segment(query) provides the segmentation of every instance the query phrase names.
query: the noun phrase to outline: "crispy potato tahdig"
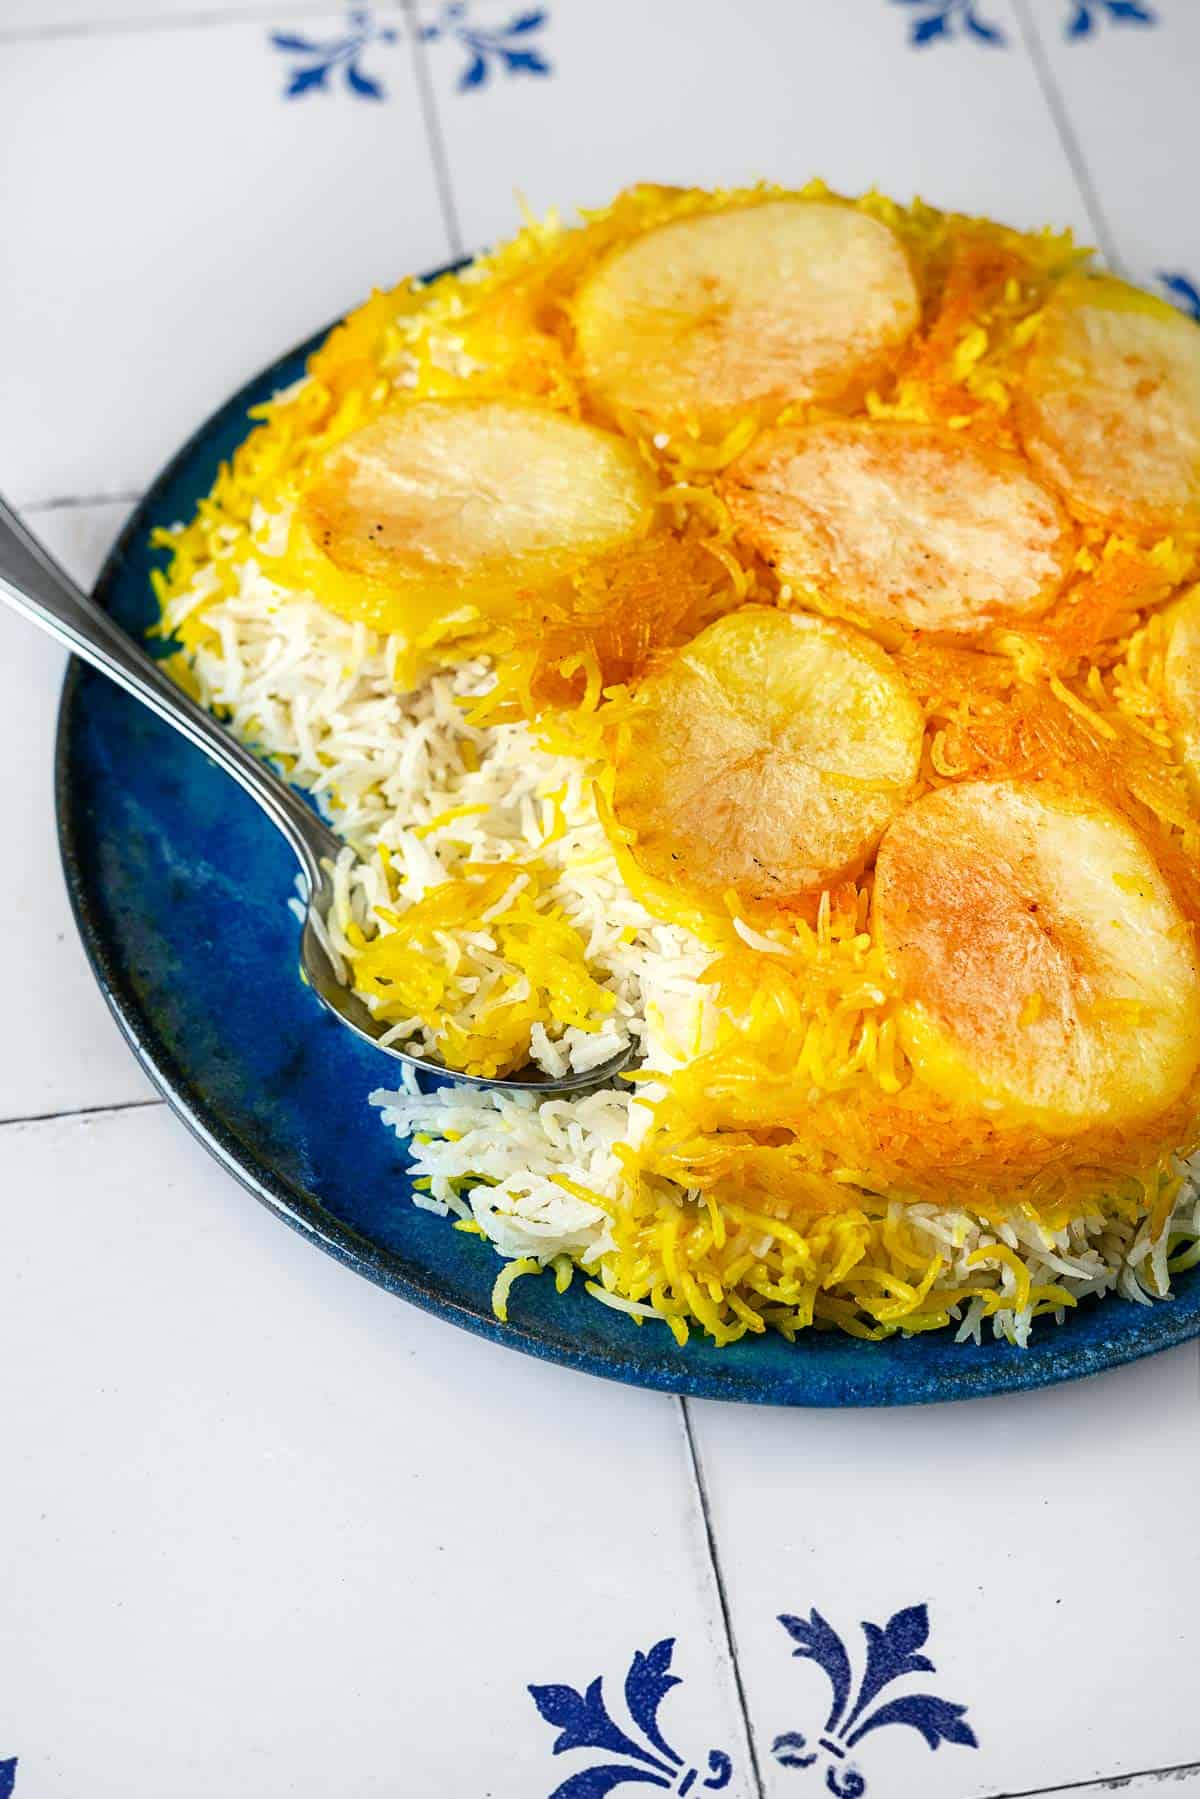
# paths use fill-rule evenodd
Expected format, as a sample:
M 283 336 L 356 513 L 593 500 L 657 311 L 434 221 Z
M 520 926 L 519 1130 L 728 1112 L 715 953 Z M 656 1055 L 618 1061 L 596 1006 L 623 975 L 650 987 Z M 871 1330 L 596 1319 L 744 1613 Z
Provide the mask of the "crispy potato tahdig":
M 608 255 L 575 298 L 574 316 L 585 382 L 609 409 L 632 414 L 664 427 L 693 420 L 712 425 L 739 408 L 777 409 L 790 401 L 833 400 L 870 382 L 915 328 L 921 312 L 916 282 L 905 250 L 887 225 L 843 205 L 790 198 L 687 217 L 651 229 Z
M 454 1091 L 395 1098 L 430 1202 L 470 1214 L 503 1255 L 496 1310 L 517 1273 L 578 1263 L 606 1303 L 716 1340 L 832 1324 L 863 1337 L 931 1329 L 1025 1340 L 1035 1319 L 1110 1287 L 1153 1299 L 1200 1253 L 1200 1193 L 1185 1162 L 1200 1142 L 1200 387 L 1197 328 L 1147 296 L 1090 276 L 1068 234 L 1027 233 L 869 194 L 849 202 L 818 186 L 722 193 L 640 186 L 569 227 L 548 219 L 464 271 L 371 297 L 272 404 L 185 528 L 159 598 L 196 692 L 325 802 L 351 841 L 327 929 L 349 979 L 409 1048 L 463 1072 L 590 1069 L 631 1041 L 648 1050 L 640 1085 L 539 1104 Z
M 1047 304 L 1025 374 L 1020 407 L 1023 443 L 1031 459 L 1063 492 L 1083 517 L 1147 532 L 1200 527 L 1200 328 L 1173 307 L 1111 278 L 1085 276 L 1064 280 Z
M 537 406 L 497 401 L 420 401 L 383 414 L 336 445 L 301 498 L 297 521 L 315 553 L 329 562 L 335 574 L 321 594 L 332 607 L 386 631 L 410 625 L 413 604 L 503 606 L 505 596 L 639 535 L 647 522 L 656 488 L 634 448 L 615 435 Z
M 850 627 L 800 614 L 749 606 L 707 627 L 659 673 L 644 681 L 621 735 L 613 805 L 618 824 L 633 833 L 632 854 L 648 874 L 718 896 L 730 887 L 749 900 L 787 903 L 859 871 L 916 779 L 923 728 L 921 712 L 897 669 L 874 643 Z
M 920 631 L 970 633 L 1040 612 L 1061 586 L 1074 546 L 1070 522 L 1057 500 L 1017 458 L 973 443 L 958 432 L 923 425 L 840 421 L 767 431 L 732 465 L 720 487 L 742 536 L 771 565 L 782 582 L 798 587 L 826 608 L 862 621 L 903 625 Z
M 1091 1125 L 1131 1124 L 1167 1110 L 1200 1064 L 1200 971 L 1194 938 L 1158 868 L 1130 824 L 1103 806 L 1034 784 L 970 783 L 926 795 L 899 818 L 882 841 L 876 867 L 875 921 L 886 955 L 905 984 L 904 1045 L 922 1080 L 947 1097 L 990 1110 L 1000 1119 L 1031 1120 L 1060 1135 Z

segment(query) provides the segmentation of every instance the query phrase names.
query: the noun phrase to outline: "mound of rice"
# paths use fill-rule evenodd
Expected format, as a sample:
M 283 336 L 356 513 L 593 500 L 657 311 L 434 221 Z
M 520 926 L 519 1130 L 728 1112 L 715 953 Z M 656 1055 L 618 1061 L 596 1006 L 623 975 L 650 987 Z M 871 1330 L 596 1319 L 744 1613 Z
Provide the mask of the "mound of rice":
M 638 676 L 704 622 L 749 600 L 787 607 L 794 597 L 739 548 L 713 480 L 753 438 L 761 419 L 653 431 L 617 418 L 653 470 L 687 575 L 638 611 L 651 579 L 641 566 L 612 577 L 619 606 L 576 585 L 572 611 L 412 633 L 349 617 L 294 558 L 295 499 L 329 450 L 369 419 L 415 398 L 504 393 L 589 418 L 573 346 L 572 293 L 613 247 L 661 220 L 762 202 L 771 190 L 713 196 L 640 188 L 573 230 L 549 219 L 459 276 L 374 296 L 318 352 L 304 381 L 275 400 L 191 522 L 166 537 L 172 564 L 160 587 L 161 631 L 181 644 L 175 675 L 317 799 L 346 841 L 326 930 L 336 965 L 388 1024 L 388 1041 L 485 1077 L 532 1061 L 551 1074 L 594 1068 L 632 1041 L 644 1063 L 633 1083 L 550 1100 L 459 1086 L 422 1094 L 416 1080 L 369 1096 L 383 1124 L 409 1143 L 419 1204 L 482 1236 L 502 1259 L 494 1303 L 502 1319 L 517 1275 L 550 1270 L 561 1288 L 578 1272 L 597 1301 L 669 1329 L 680 1344 L 698 1327 L 719 1344 L 774 1328 L 790 1338 L 815 1323 L 870 1338 L 943 1328 L 1026 1343 L 1033 1320 L 1111 1291 L 1142 1303 L 1169 1293 L 1171 1273 L 1200 1261 L 1200 1202 L 1184 1158 L 1195 1140 L 1130 1149 L 1112 1169 L 1053 1166 L 1022 1187 L 950 1167 L 921 1184 L 851 1131 L 832 1141 L 858 1092 L 908 1090 L 913 1080 L 890 1023 L 891 991 L 869 936 L 870 880 L 783 920 L 667 891 L 641 873 L 612 814 L 612 741 Z M 918 642 L 895 644 L 929 718 L 923 784 L 1009 769 L 1037 754 L 1057 767 L 1121 756 L 1139 771 L 1138 800 L 1174 855 L 1195 857 L 1200 823 L 1170 745 L 1142 638 L 1198 561 L 1194 542 L 1143 539 L 1082 527 L 1070 598 L 1019 638 L 990 645 L 988 675 Z M 919 275 L 925 317 L 903 361 L 861 397 L 860 416 L 941 421 L 991 444 L 1008 441 L 1014 378 L 1048 294 L 1082 261 L 1067 237 L 1033 237 L 869 195 L 855 205 L 895 230 Z M 802 1101 L 773 1116 L 781 1040 L 804 1072 Z

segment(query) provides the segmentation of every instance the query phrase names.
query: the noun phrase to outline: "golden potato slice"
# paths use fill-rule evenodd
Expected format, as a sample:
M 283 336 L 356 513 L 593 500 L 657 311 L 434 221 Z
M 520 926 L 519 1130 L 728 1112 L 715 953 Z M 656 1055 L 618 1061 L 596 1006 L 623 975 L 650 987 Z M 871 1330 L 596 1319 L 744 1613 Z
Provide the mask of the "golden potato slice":
M 655 484 L 634 448 L 612 434 L 535 406 L 497 401 L 429 401 L 381 415 L 334 447 L 300 501 L 297 524 L 311 554 L 332 564 L 333 578 L 324 585 L 316 575 L 319 597 L 384 629 L 407 627 L 406 593 L 481 604 L 636 536 L 645 524 Z
M 808 590 L 837 611 L 871 622 L 901 623 L 918 630 L 967 633 L 1044 609 L 1062 583 L 1073 548 L 1073 528 L 1056 498 L 1030 476 L 1023 462 L 965 441 L 960 433 L 912 424 L 833 422 L 767 432 L 730 468 L 721 489 L 742 535 L 774 567 L 782 581 Z
M 1169 609 L 1163 618 L 1168 632 L 1163 665 L 1163 698 L 1179 755 L 1194 781 L 1200 785 L 1200 587 L 1194 587 Z
M 1169 530 L 1181 524 L 1200 525 L 1200 328 L 1174 308 L 1111 278 L 1075 277 L 1063 282 L 1047 305 L 1028 364 L 1019 415 L 1025 449 L 1042 472 L 1055 482 L 1083 517 L 1139 530 Z
M 923 725 L 920 709 L 891 659 L 873 642 L 845 624 L 749 606 L 710 625 L 640 689 L 618 758 L 613 810 L 620 825 L 633 832 L 632 854 L 650 875 L 719 895 L 732 887 L 748 899 L 786 903 L 859 870 L 912 786 L 919 762 Z
M 601 402 L 666 426 L 685 421 L 719 425 L 722 415 L 747 407 L 778 408 L 789 401 L 830 400 L 872 379 L 915 328 L 921 313 L 916 285 L 905 250 L 887 226 L 845 205 L 803 200 L 778 200 L 747 207 L 693 216 L 656 227 L 609 255 L 576 296 L 575 323 L 586 380 Z
M 919 1074 L 936 1090 L 973 1108 L 1066 1134 L 1095 1124 L 1122 1125 L 1155 1115 L 1178 1097 L 1200 1061 L 1200 973 L 1193 938 L 1155 861 L 1127 821 L 1098 803 L 1065 796 L 1038 784 L 968 783 L 928 794 L 907 810 L 885 834 L 876 863 L 875 922 L 886 953 L 905 989 L 902 1040 Z

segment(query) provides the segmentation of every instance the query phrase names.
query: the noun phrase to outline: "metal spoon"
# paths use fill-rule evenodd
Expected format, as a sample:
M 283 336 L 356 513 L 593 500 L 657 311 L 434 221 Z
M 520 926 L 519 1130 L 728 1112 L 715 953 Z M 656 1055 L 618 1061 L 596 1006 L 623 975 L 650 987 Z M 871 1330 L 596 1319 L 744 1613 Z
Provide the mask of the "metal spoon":
M 563 1093 L 599 1086 L 622 1070 L 633 1057 L 632 1046 L 592 1070 L 555 1077 L 530 1066 L 511 1078 L 494 1079 L 460 1073 L 379 1041 L 388 1026 L 375 1018 L 362 1000 L 339 981 L 314 926 L 314 914 L 327 914 L 332 898 L 331 865 L 346 846 L 291 786 L 246 748 L 186 694 L 106 614 L 76 586 L 0 498 L 0 597 L 126 690 L 205 753 L 248 792 L 284 836 L 297 857 L 307 890 L 306 915 L 300 950 L 300 967 L 314 993 L 343 1024 L 386 1054 L 417 1069 L 483 1088 Z

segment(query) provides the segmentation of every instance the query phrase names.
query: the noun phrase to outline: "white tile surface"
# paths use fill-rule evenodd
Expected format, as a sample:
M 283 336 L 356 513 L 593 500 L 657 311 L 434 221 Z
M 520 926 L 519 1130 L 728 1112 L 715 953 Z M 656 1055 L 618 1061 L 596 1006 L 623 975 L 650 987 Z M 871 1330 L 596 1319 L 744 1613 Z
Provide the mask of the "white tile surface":
M 0 1131 L 7 1187 L 24 1201 L 0 1208 L 0 1362 L 5 1440 L 0 1537 L 8 1564 L 0 1648 L 0 1757 L 19 1756 L 18 1799 L 327 1799 L 433 1799 L 439 1795 L 541 1795 L 601 1753 L 550 1754 L 555 1732 L 533 1710 L 528 1683 L 585 1685 L 601 1673 L 616 1716 L 631 1654 L 671 1635 L 683 1685 L 665 1699 L 660 1721 L 684 1757 L 731 1749 L 740 1769 L 729 1799 L 749 1799 L 732 1683 L 676 1403 L 548 1368 L 477 1341 L 390 1298 L 303 1243 L 221 1174 L 163 1108 Z
M 494 60 L 484 84 L 462 91 L 455 86 L 469 58 L 443 42 L 430 45 L 430 61 L 465 243 L 475 249 L 514 229 L 514 189 L 536 209 L 603 202 L 627 182 L 738 183 L 763 177 L 798 182 L 817 174 L 849 192 L 871 187 L 1031 225 L 1049 222 L 1086 227 L 1086 214 L 1007 0 L 990 4 L 988 13 L 1004 20 L 1014 41 L 1007 50 L 967 41 L 915 50 L 908 45 L 906 9 L 876 0 L 791 0 L 707 0 L 702 17 L 690 0 L 607 0 L 605 5 L 558 5 L 537 42 L 555 70 L 549 77 L 506 73 Z M 515 10 L 503 0 L 479 0 L 470 17 L 499 24 Z M 422 18 L 437 18 L 436 8 L 422 0 Z
M 20 504 L 63 495 L 108 494 L 142 487 L 188 432 L 236 385 L 362 297 L 414 268 L 444 260 L 446 247 L 407 42 L 371 48 L 362 65 L 388 87 L 383 101 L 357 99 L 338 78 L 329 91 L 282 97 L 291 59 L 269 45 L 264 21 L 214 26 L 13 41 L 0 59 L 0 110 L 7 168 L 21 172 L 5 199 L 5 262 L 21 278 L 0 284 L 0 339 L 10 346 L 0 421 L 0 480 Z M 310 30 L 341 31 L 343 18 L 336 13 L 305 21 Z
M 1125 1799 L 1184 1799 L 1200 1791 L 1200 1765 L 1140 1774 L 1129 1777 L 1038 1792 L 1036 1799 L 1057 1799 L 1057 1795 L 1071 1794 L 1071 1799 L 1101 1799 L 1117 1791 Z M 994 1795 L 994 1799 L 1029 1799 L 1025 1794 Z
M 881 1728 L 853 1752 L 873 1793 L 921 1794 L 922 1799 L 977 1799 L 1200 1760 L 1200 1735 L 1191 1690 L 1200 1647 L 1200 1555 L 1190 1523 L 1200 1472 L 1200 1353 L 1191 1345 L 1135 1367 L 1047 1393 L 929 1409 L 796 1415 L 696 1403 L 691 1411 L 732 1607 L 734 1635 L 769 1799 L 785 1799 L 797 1790 L 798 1774 L 771 1759 L 775 1736 L 796 1729 L 814 1741 L 825 1721 L 830 1689 L 815 1663 L 795 1660 L 777 1614 L 819 1612 L 844 1635 L 852 1657 L 862 1651 L 861 1620 L 880 1623 L 907 1606 L 928 1603 L 933 1674 L 907 1678 L 894 1691 L 926 1691 L 968 1707 L 979 1750 L 944 1742 L 934 1755 L 910 1728 Z
M 313 1799 L 330 1792 L 356 1799 L 541 1799 L 600 1755 L 555 1756 L 526 1685 L 604 1679 L 614 1701 L 633 1652 L 671 1635 L 682 1685 L 663 1704 L 665 1733 L 700 1768 L 710 1746 L 735 1754 L 729 1799 L 755 1799 L 677 1406 L 506 1356 L 385 1297 L 285 1232 L 211 1164 L 161 1108 L 0 1130 L 0 1560 L 0 1758 L 20 1756 L 15 1799 Z M 926 1601 L 935 1673 L 904 1684 L 966 1705 L 982 1747 L 929 1750 L 912 1729 L 880 1729 L 854 1751 L 873 1799 L 986 1799 L 1051 1790 L 1200 1793 L 1192 1682 L 1200 1643 L 1200 1565 L 1191 1519 L 1200 1467 L 1200 1360 L 1194 1347 L 1082 1387 L 974 1406 L 885 1414 L 776 1414 L 697 1404 L 691 1410 L 768 1799 L 825 1793 L 824 1765 L 786 1771 L 769 1753 L 779 1732 L 818 1734 L 828 1701 L 821 1671 L 794 1658 L 776 1614 L 819 1609 L 860 1650 L 860 1623 Z M 270 27 L 336 36 L 346 15 L 239 0 L 7 0 L 0 13 L 0 149 L 10 170 L 4 249 L 21 281 L 0 284 L 0 340 L 9 345 L 0 418 L 0 487 L 18 499 L 137 491 L 196 421 L 246 374 L 378 284 L 448 251 L 407 43 L 369 46 L 361 60 L 388 98 L 356 100 L 336 77 L 328 92 L 281 99 L 291 59 L 268 45 Z M 1191 198 L 1200 15 L 1192 0 L 1152 0 L 1162 23 L 1065 42 L 1066 0 L 976 0 L 1011 41 L 1000 51 L 954 33 L 918 51 L 906 42 L 915 9 L 882 0 L 550 1 L 548 22 L 523 37 L 554 73 L 507 72 L 492 54 L 481 84 L 459 88 L 473 52 L 454 27 L 424 47 L 464 240 L 478 246 L 514 228 L 514 188 L 536 206 L 603 201 L 622 182 L 826 178 L 1093 234 L 1042 80 L 1133 273 L 1200 272 L 1200 232 Z M 61 888 L 49 790 L 60 655 L 0 614 L 0 753 L 8 753 L 12 841 L 23 846 L 0 925 L 11 944 L 0 1060 L 0 1119 L 146 1098 L 148 1090 L 91 984 Z M 32 523 L 88 579 L 125 511 L 115 504 L 37 513 Z M 517 0 L 471 0 L 464 27 L 498 29 L 530 9 Z
M 5 826 L 19 852 L 6 862 L 6 877 L 0 892 L 0 932 L 10 948 L 5 964 L 5 1007 L 0 1029 L 0 1119 L 150 1098 L 152 1089 L 123 1042 L 92 979 L 72 919 L 60 869 L 53 802 L 54 739 L 65 655 L 32 626 L 0 607 L 0 664 L 4 699 L 0 707 L 0 760 L 10 772 Z M 122 504 L 29 513 L 28 522 L 76 578 L 89 586 L 128 509 Z
M 1194 201 L 1198 139 L 1195 106 L 1196 75 L 1200 65 L 1200 8 L 1191 0 L 1154 0 L 1155 25 L 1118 24 L 1105 19 L 1103 7 L 1093 6 L 1094 25 L 1090 36 L 1071 39 L 1061 27 L 1069 9 L 1031 5 L 1029 15 L 1038 33 L 1051 74 L 1119 256 L 1131 277 L 1149 284 L 1157 271 L 1182 271 L 1200 285 L 1200 218 Z
M 160 28 L 171 29 L 194 22 L 225 22 L 243 17 L 261 18 L 285 26 L 307 21 L 309 15 L 328 12 L 328 0 L 299 0 L 289 5 L 286 0 L 187 0 L 5 0 L 0 12 L 0 39 L 20 36 L 77 34 Z
M 1115 1781 L 1090 1781 L 1084 1786 L 1059 1786 L 1050 1793 L 1040 1792 L 1035 1799 L 1056 1799 L 1057 1794 L 1071 1794 L 1073 1799 L 1103 1799 L 1103 1795 L 1119 1792 L 1121 1799 L 1187 1799 L 1187 1795 L 1200 1792 L 1200 1767 L 1162 1769 L 1154 1774 L 1135 1774 L 1132 1778 Z M 1023 1794 L 997 1794 L 994 1799 L 1026 1799 Z

